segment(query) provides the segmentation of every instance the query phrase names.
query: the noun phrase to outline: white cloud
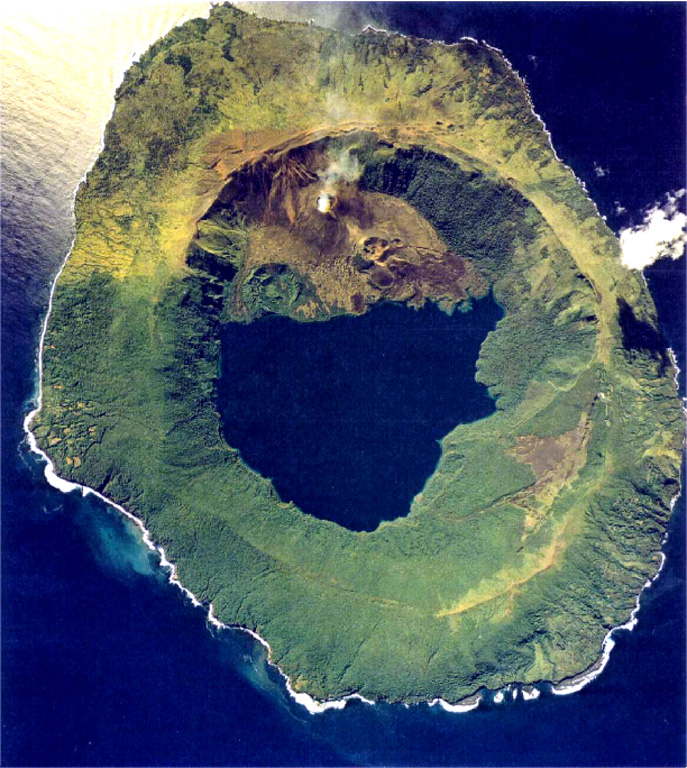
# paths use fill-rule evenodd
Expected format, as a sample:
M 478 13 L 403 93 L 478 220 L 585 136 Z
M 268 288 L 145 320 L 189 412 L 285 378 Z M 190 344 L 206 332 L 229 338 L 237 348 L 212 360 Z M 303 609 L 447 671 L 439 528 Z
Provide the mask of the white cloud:
M 620 230 L 621 258 L 623 265 L 630 269 L 643 269 L 663 257 L 678 259 L 684 253 L 687 240 L 685 232 L 687 217 L 679 208 L 679 201 L 686 194 L 683 188 L 675 193 L 666 195 L 666 200 L 663 204 L 657 203 L 646 212 L 641 225 Z
M 598 163 L 594 161 L 594 171 L 595 175 L 599 178 L 603 178 L 609 174 L 609 169 L 603 167 Z
M 620 203 L 619 201 L 615 201 L 615 206 L 614 211 L 617 216 L 621 215 L 627 212 L 627 208 Z

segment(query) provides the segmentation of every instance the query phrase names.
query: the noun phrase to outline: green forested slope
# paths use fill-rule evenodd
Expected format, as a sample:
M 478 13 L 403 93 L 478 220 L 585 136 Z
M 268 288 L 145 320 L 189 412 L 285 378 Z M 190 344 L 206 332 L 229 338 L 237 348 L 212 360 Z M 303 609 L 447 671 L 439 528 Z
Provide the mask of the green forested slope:
M 595 664 L 607 629 L 627 619 L 644 582 L 656 572 L 671 499 L 678 487 L 684 423 L 670 365 L 658 344 L 646 344 L 656 323 L 654 306 L 641 277 L 620 267 L 617 243 L 574 177 L 556 158 L 519 82 L 498 53 L 471 41 L 449 46 L 369 31 L 355 38 L 310 26 L 270 22 L 221 5 L 205 20 L 190 22 L 156 43 L 126 75 L 98 162 L 76 195 L 77 239 L 57 286 L 44 349 L 43 408 L 34 423 L 35 434 L 63 477 L 96 488 L 139 516 L 178 567 L 180 580 L 224 621 L 259 631 L 295 687 L 325 700 L 357 691 L 371 698 L 459 700 L 485 685 L 565 679 Z M 201 220 L 236 169 L 290 146 L 358 130 L 370 131 L 383 142 L 366 155 L 361 187 L 401 197 L 421 213 L 452 249 L 474 262 L 507 314 L 482 346 L 477 375 L 497 400 L 497 412 L 482 421 L 459 426 L 444 439 L 441 462 L 406 518 L 384 523 L 372 533 L 355 533 L 282 503 L 269 482 L 249 470 L 222 440 L 214 400 L 220 323 L 224 322 L 233 273 L 194 250 Z M 239 226 L 233 237 L 205 231 L 207 246 L 235 264 L 244 246 Z

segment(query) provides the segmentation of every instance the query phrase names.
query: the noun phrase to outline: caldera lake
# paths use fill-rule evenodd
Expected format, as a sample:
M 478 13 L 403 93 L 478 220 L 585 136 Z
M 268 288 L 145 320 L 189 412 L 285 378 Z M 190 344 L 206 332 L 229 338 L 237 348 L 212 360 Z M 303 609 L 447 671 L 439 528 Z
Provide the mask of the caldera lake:
M 440 440 L 459 424 L 484 418 L 496 409 L 487 389 L 474 379 L 481 344 L 503 316 L 503 311 L 491 295 L 472 301 L 471 310 L 446 313 L 432 302 L 417 310 L 400 303 L 383 302 L 360 316 L 338 316 L 325 321 L 303 322 L 272 314 L 247 324 L 229 323 L 222 327 L 221 372 L 217 388 L 217 401 L 226 441 L 240 452 L 243 462 L 272 482 L 282 501 L 294 503 L 304 512 L 358 531 L 375 530 L 381 522 L 408 515 L 413 501 L 435 469 L 441 454 Z

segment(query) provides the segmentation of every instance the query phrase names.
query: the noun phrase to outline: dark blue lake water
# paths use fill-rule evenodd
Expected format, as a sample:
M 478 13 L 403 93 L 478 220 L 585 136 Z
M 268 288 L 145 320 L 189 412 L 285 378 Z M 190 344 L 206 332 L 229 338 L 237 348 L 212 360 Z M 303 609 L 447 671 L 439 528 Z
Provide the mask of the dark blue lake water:
M 481 344 L 504 313 L 490 296 L 474 303 L 470 312 L 456 311 L 450 317 L 432 303 L 419 310 L 390 302 L 373 308 L 361 317 L 338 317 L 326 322 L 302 323 L 283 317 L 267 317 L 247 325 L 230 322 L 222 331 L 222 376 L 218 389 L 218 404 L 223 417 L 225 438 L 253 469 L 272 480 L 283 501 L 293 501 L 306 513 L 338 523 L 353 530 L 374 530 L 382 520 L 390 520 L 408 514 L 413 497 L 421 491 L 442 455 L 438 441 L 458 424 L 483 418 L 496 409 L 485 387 L 475 382 L 475 366 Z
M 579 693 L 561 698 L 544 692 L 538 701 L 489 704 L 462 716 L 427 707 L 367 706 L 355 702 L 342 711 L 311 716 L 287 698 L 282 684 L 264 664 L 261 648 L 240 633 L 209 631 L 201 611 L 193 609 L 165 579 L 126 522 L 97 502 L 47 488 L 37 463 L 21 448 L 21 420 L 34 386 L 37 335 L 48 286 L 62 253 L 54 240 L 41 238 L 37 223 L 13 209 L 3 228 L 2 533 L 2 763 L 8 765 L 319 765 L 342 764 L 417 765 L 685 765 L 685 530 L 684 497 L 678 504 L 666 549 L 667 562 L 659 581 L 644 594 L 637 629 L 617 634 L 617 645 L 603 674 Z M 431 7 L 408 3 L 367 8 L 380 24 L 450 41 L 465 33 L 489 40 L 502 49 L 528 79 L 536 107 L 552 131 L 555 147 L 586 182 L 603 213 L 611 216 L 616 200 L 628 208 L 628 216 L 641 218 L 641 208 L 684 184 L 684 4 L 443 4 Z M 684 301 L 685 259 L 659 263 L 647 271 L 664 332 L 685 370 Z M 604 177 L 594 175 L 594 162 L 610 170 Z

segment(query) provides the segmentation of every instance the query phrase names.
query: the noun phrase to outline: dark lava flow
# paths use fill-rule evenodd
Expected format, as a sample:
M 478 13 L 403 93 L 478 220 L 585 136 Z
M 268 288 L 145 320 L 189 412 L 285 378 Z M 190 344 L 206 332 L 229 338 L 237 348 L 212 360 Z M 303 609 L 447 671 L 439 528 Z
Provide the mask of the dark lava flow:
M 440 460 L 439 440 L 457 425 L 490 415 L 495 406 L 485 387 L 475 381 L 475 366 L 481 344 L 504 313 L 490 296 L 473 303 L 473 310 L 446 315 L 432 303 L 417 311 L 404 305 L 385 303 L 359 317 L 343 316 L 323 322 L 300 323 L 282 316 L 269 316 L 246 325 L 231 322 L 222 331 L 222 369 L 218 387 L 218 403 L 227 442 L 239 450 L 244 461 L 257 472 L 271 479 L 282 500 L 295 502 L 302 511 L 355 530 L 374 530 L 381 521 L 408 515 L 413 497 L 420 491 Z

